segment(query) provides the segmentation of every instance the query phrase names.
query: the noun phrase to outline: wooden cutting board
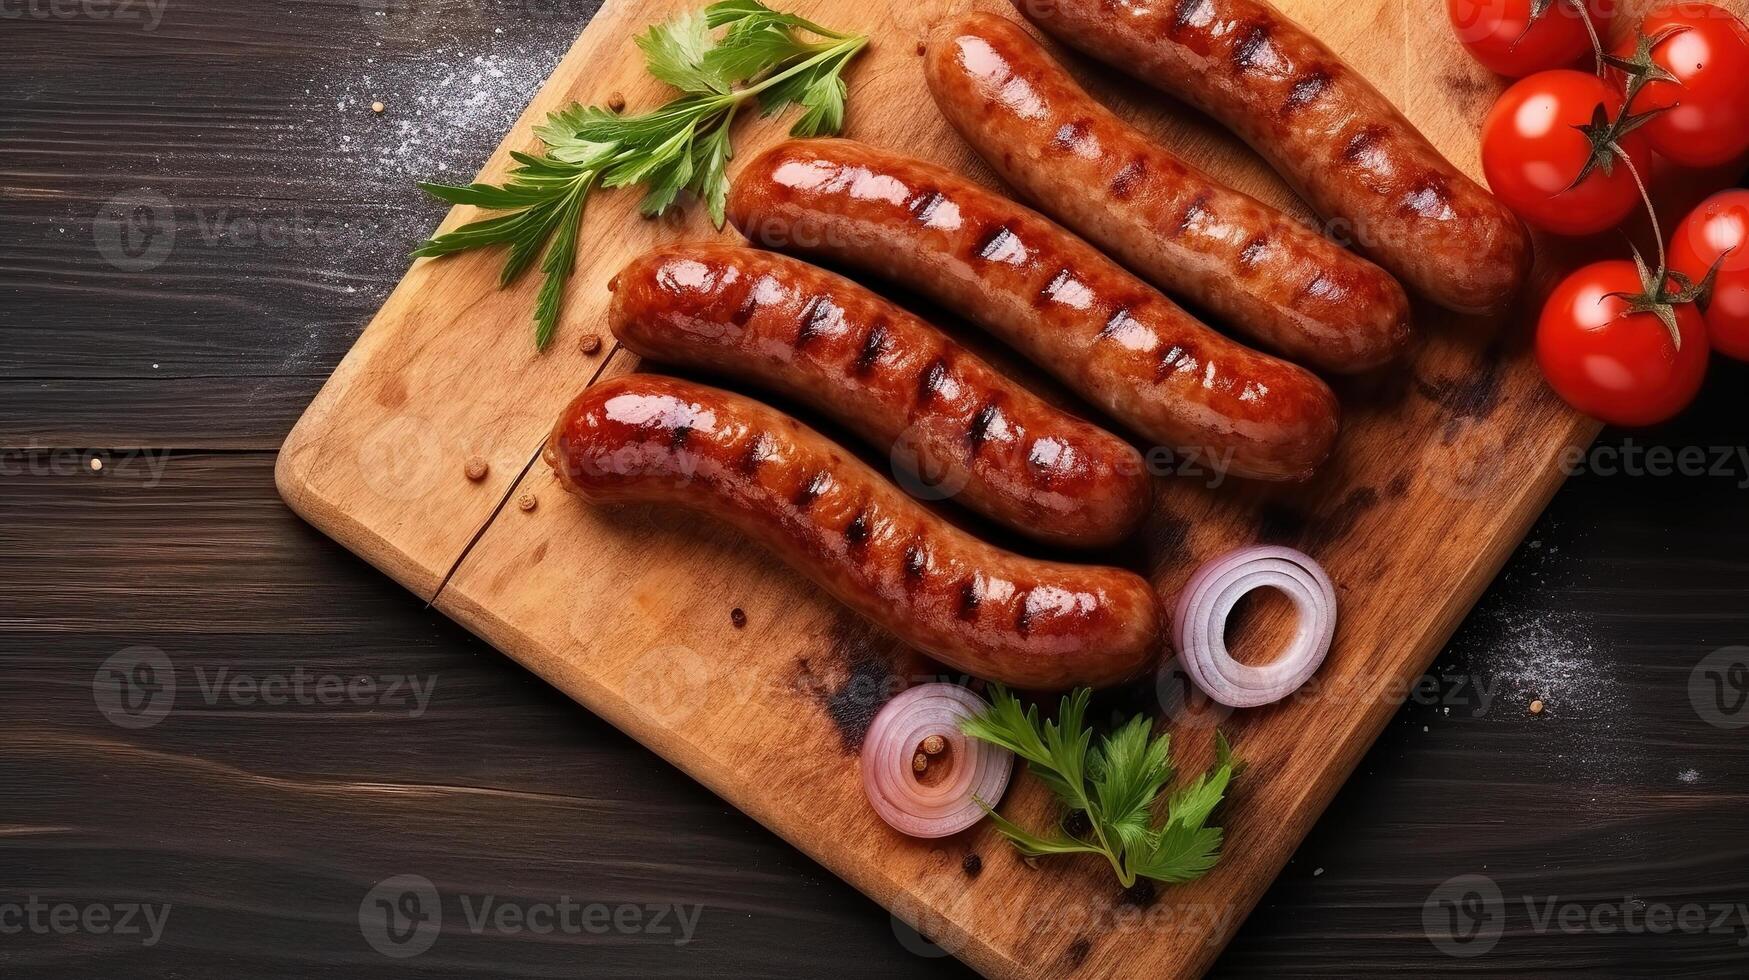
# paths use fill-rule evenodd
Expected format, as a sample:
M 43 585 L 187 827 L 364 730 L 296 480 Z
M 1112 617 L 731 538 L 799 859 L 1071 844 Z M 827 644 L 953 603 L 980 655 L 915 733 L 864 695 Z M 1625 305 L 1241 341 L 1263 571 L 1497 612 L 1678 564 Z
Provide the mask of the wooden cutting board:
M 1208 967 L 1560 484 L 1559 453 L 1594 437 L 1595 426 L 1565 409 L 1539 381 L 1524 326 L 1417 309 L 1421 341 L 1409 364 L 1369 380 L 1340 382 L 1346 423 L 1337 455 L 1309 487 L 1257 487 L 1187 475 L 1164 480 L 1158 509 L 1134 545 L 1109 558 L 1143 570 L 1169 598 L 1203 559 L 1257 539 L 1292 544 L 1322 559 L 1338 586 L 1343 617 L 1334 650 L 1304 698 L 1227 717 L 1191 700 L 1171 673 L 1116 698 L 1125 708 L 1166 706 L 1182 771 L 1199 771 L 1212 755 L 1210 726 L 1220 723 L 1249 764 L 1222 815 L 1229 844 L 1215 872 L 1139 907 L 1124 899 L 1098 859 L 1058 859 L 1029 868 L 986 824 L 942 842 L 902 838 L 873 816 L 861 793 L 856 748 L 868 716 L 894 691 L 942 672 L 853 617 L 747 540 L 687 517 L 656 511 L 594 512 L 562 493 L 535 453 L 560 409 L 583 385 L 639 366 L 605 334 L 606 281 L 630 258 L 658 241 L 719 237 L 697 210 L 651 223 L 635 217 L 635 193 L 607 193 L 592 204 L 562 326 L 550 352 L 535 354 L 529 317 L 537 279 L 498 291 L 499 253 L 416 262 L 284 444 L 276 475 L 285 500 L 311 523 L 772 829 L 988 976 L 1193 976 Z M 1278 4 L 1366 74 L 1459 165 L 1477 173 L 1477 126 L 1501 83 L 1464 57 L 1437 2 L 1284 0 Z M 877 42 L 852 72 L 848 136 L 914 153 L 991 179 L 935 112 L 919 71 L 918 41 L 941 15 L 972 3 L 794 0 L 787 6 L 830 26 L 869 33 Z M 510 149 L 534 147 L 530 126 L 571 99 L 598 104 L 619 93 L 637 111 L 668 96 L 644 74 L 631 35 L 702 0 L 608 2 L 484 169 L 484 180 L 503 176 Z M 1264 165 L 1222 131 L 1162 97 L 1070 58 L 1088 87 L 1172 148 L 1240 189 L 1302 215 L 1305 210 Z M 1003 810 L 1024 825 L 1044 826 L 1053 810 L 1041 785 L 1018 779 Z M 747 121 L 738 138 L 742 160 L 780 136 L 788 122 Z M 1282 618 L 1266 605 L 1243 629 L 1254 637 L 1280 630 Z M 1572 257 L 1544 255 L 1534 298 Z M 483 481 L 463 476 L 471 456 L 491 465 Z M 608 343 L 591 356 L 577 342 L 595 332 Z M 444 227 L 478 216 L 464 207 Z

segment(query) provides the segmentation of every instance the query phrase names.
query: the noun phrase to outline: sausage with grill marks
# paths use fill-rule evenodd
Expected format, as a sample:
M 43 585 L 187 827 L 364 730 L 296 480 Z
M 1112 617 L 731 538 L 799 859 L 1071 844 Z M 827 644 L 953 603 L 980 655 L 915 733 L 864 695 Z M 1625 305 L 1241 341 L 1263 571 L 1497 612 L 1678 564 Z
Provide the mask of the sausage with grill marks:
M 1003 17 L 976 11 L 953 19 L 939 28 L 928 48 L 925 68 L 930 90 L 945 117 L 1002 178 L 1034 203 L 1168 291 L 1188 297 L 1270 349 L 1324 372 L 1349 373 L 1372 369 L 1395 359 L 1410 338 L 1410 306 L 1401 286 L 1382 269 L 1263 203 L 1218 183 L 1163 148 L 1088 95 L 1022 27 Z
M 661 247 L 633 261 L 614 278 L 609 321 L 616 338 L 641 357 L 739 377 L 802 400 L 893 456 L 896 463 L 935 482 L 918 488 L 932 496 L 947 496 L 1023 533 L 1054 544 L 1082 547 L 1110 545 L 1128 536 L 1144 517 L 1151 499 L 1151 482 L 1139 452 L 1117 437 L 1046 403 L 931 326 L 850 280 L 786 256 L 739 246 L 692 242 Z
M 1147 580 L 1122 569 L 1033 560 L 996 548 L 946 523 L 843 449 L 787 415 L 743 396 L 674 378 L 634 374 L 595 384 L 577 397 L 561 415 L 543 453 L 564 486 L 593 504 L 654 503 L 682 506 L 725 521 L 768 547 L 847 606 L 943 663 L 973 675 L 1023 688 L 1047 690 L 1118 683 L 1147 670 L 1162 650 L 1164 634 L 1158 599 Z
M 750 161 L 735 178 L 728 205 L 731 221 L 754 242 L 855 265 L 915 288 L 979 324 L 1152 443 L 1236 475 L 1269 480 L 1305 480 L 1329 454 L 1337 432 L 1337 399 L 1323 382 L 1302 368 L 1255 351 L 1214 332 L 1094 248 L 1041 215 L 951 171 L 846 139 L 783 142 Z
M 1447 308 L 1464 313 L 1499 312 L 1511 302 L 1528 275 L 1533 253 L 1527 230 L 1515 214 L 1444 158 L 1389 100 L 1312 35 L 1262 0 L 1012 0 L 1013 6 L 1047 33 L 1213 116 L 1250 144 L 1324 217 L 1344 221 L 1356 247 L 1395 274 L 1408 287 Z

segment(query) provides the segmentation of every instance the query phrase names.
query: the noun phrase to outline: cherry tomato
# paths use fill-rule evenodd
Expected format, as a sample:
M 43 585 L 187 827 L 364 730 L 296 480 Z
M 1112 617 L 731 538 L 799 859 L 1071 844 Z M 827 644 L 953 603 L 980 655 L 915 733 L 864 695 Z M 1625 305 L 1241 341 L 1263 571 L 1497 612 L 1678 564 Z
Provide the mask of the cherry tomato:
M 1459 40 L 1475 59 L 1494 73 L 1517 78 L 1542 70 L 1570 66 L 1595 50 L 1575 0 L 1556 0 L 1532 26 L 1530 16 L 1533 0 L 1447 0 L 1448 17 Z M 1588 0 L 1587 9 L 1600 38 L 1608 38 L 1611 13 L 1616 5 L 1608 0 Z
M 1651 48 L 1652 61 L 1676 77 L 1678 82 L 1656 81 L 1647 83 L 1636 96 L 1632 112 L 1665 109 L 1641 129 L 1653 149 L 1674 162 L 1694 168 L 1721 165 L 1749 152 L 1749 29 L 1731 13 L 1709 3 L 1683 2 L 1657 9 L 1645 18 L 1640 32 L 1649 39 L 1673 28 L 1681 30 Z M 1627 59 L 1634 56 L 1637 38 L 1628 36 L 1615 53 Z
M 1629 426 L 1651 425 L 1671 418 L 1692 401 L 1704 378 L 1708 356 L 1706 327 L 1693 303 L 1674 307 L 1682 343 L 1677 351 L 1666 326 L 1652 313 L 1628 313 L 1626 300 L 1607 293 L 1640 294 L 1643 290 L 1635 265 L 1627 260 L 1608 260 L 1584 267 L 1564 279 L 1545 304 L 1538 326 L 1536 342 L 1538 361 L 1549 384 L 1571 407 L 1608 423 Z
M 1615 85 L 1587 72 L 1556 70 L 1534 74 L 1514 84 L 1500 97 L 1482 125 L 1482 158 L 1485 175 L 1494 193 L 1531 225 L 1563 235 L 1589 235 L 1616 227 L 1640 205 L 1641 197 L 1630 170 L 1617 159 L 1610 174 L 1597 166 L 1580 185 L 1568 188 L 1581 172 L 1591 152 L 1591 142 L 1577 127 L 1591 123 L 1594 111 L 1601 103 L 1612 120 L 1620 113 L 1622 94 Z M 1649 150 L 1637 131 L 1624 137 L 1620 143 L 1642 175 L 1648 174 Z
M 1672 238 L 1669 255 L 1671 268 L 1699 283 L 1716 261 L 1729 250 L 1719 267 L 1710 305 L 1704 314 L 1711 348 L 1733 358 L 1749 361 L 1749 190 L 1735 189 L 1716 194 L 1701 204 L 1680 223 Z

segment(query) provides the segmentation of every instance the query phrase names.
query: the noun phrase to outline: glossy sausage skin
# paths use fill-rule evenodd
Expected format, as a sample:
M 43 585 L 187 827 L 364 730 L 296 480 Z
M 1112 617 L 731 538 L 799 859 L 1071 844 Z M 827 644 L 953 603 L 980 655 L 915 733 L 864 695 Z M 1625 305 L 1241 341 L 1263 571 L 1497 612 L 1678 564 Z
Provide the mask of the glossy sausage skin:
M 1088 95 L 1021 26 L 1003 17 L 977 11 L 952 19 L 937 30 L 924 61 L 929 87 L 944 116 L 1003 179 L 1037 205 L 1167 291 L 1188 297 L 1268 348 L 1321 371 L 1348 373 L 1374 369 L 1399 355 L 1410 337 L 1410 305 L 1402 288 L 1388 273 L 1271 207 L 1216 182 L 1149 139 Z
M 738 377 L 804 401 L 891 455 L 908 479 L 920 473 L 931 479 L 915 488 L 929 499 L 955 499 L 1010 527 L 1054 544 L 1083 547 L 1110 545 L 1128 536 L 1146 515 L 1152 486 L 1139 453 L 1124 440 L 1047 404 L 932 327 L 848 279 L 785 256 L 745 247 L 700 243 L 665 246 L 636 259 L 616 277 L 608 321 L 617 338 L 639 356 Z
M 1128 679 L 1151 666 L 1163 646 L 1162 614 L 1150 583 L 1126 570 L 1031 560 L 983 543 L 934 515 L 842 448 L 783 413 L 743 396 L 672 378 L 634 374 L 595 384 L 574 400 L 560 418 L 544 453 L 565 487 L 593 504 L 656 503 L 683 506 L 727 522 L 766 546 L 850 608 L 952 668 L 1030 690 L 1105 685 Z
M 1337 430 L 1337 401 L 1326 385 L 1304 369 L 1251 350 L 1211 330 L 1088 244 L 1042 216 L 949 170 L 847 140 L 786 141 L 749 162 L 736 177 L 729 201 L 729 218 L 753 241 L 855 265 L 911 286 L 978 323 L 1159 448 L 1197 456 L 1233 475 L 1272 480 L 1304 480 L 1329 455 Z
M 1450 309 L 1467 313 L 1499 311 L 1518 293 L 1528 273 L 1533 253 L 1526 228 L 1505 206 L 1448 162 L 1384 96 L 1314 37 L 1262 0 L 1011 0 L 1019 12 L 1062 41 L 1208 113 L 1234 131 L 1275 167 L 1318 212 L 1349 226 L 1332 230 L 1396 275 L 1409 288 Z

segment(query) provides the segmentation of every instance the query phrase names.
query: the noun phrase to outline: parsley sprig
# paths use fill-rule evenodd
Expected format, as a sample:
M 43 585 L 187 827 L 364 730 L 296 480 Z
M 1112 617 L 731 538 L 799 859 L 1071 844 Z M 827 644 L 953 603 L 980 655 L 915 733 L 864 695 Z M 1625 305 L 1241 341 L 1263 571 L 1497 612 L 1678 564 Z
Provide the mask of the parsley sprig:
M 644 186 L 640 211 L 651 218 L 665 213 L 685 190 L 704 201 L 716 227 L 723 227 L 728 183 L 725 166 L 732 157 L 731 124 L 744 107 L 755 100 L 766 117 L 794 104 L 805 110 L 790 131 L 797 138 L 835 134 L 842 128 L 847 94 L 842 72 L 868 42 L 865 36 L 836 32 L 797 16 L 773 10 L 757 0 L 724 0 L 652 28 L 635 39 L 651 75 L 681 91 L 679 97 L 648 113 L 626 117 L 602 107 L 573 105 L 554 113 L 534 132 L 546 147 L 544 154 L 512 153 L 517 165 L 502 186 L 420 183 L 421 189 L 444 201 L 506 212 L 423 242 L 413 256 L 436 257 L 487 246 L 508 245 L 509 254 L 500 276 L 501 287 L 517 279 L 539 258 L 544 281 L 535 308 L 536 346 L 544 350 L 556 329 L 563 289 L 575 265 L 579 224 L 589 196 L 598 187 Z
M 1023 854 L 1031 857 L 1084 853 L 1105 856 L 1125 889 L 1134 885 L 1138 877 L 1174 884 L 1195 880 L 1218 863 L 1223 830 L 1205 825 L 1239 767 L 1224 737 L 1217 732 L 1217 765 L 1169 795 L 1163 816 L 1157 819 L 1158 803 L 1175 772 L 1169 760 L 1170 734 L 1154 735 L 1152 719 L 1142 714 L 1094 742 L 1094 733 L 1084 720 L 1091 691 L 1083 687 L 1062 699 L 1056 719 L 1040 722 L 1036 705 L 1024 709 L 1012 692 L 994 685 L 988 710 L 961 723 L 964 734 L 1008 749 L 1027 762 L 1028 768 L 1068 808 L 1054 835 L 1039 835 L 1025 830 L 979 801 L 998 828 Z M 1068 817 L 1084 814 L 1086 831 L 1070 832 Z

